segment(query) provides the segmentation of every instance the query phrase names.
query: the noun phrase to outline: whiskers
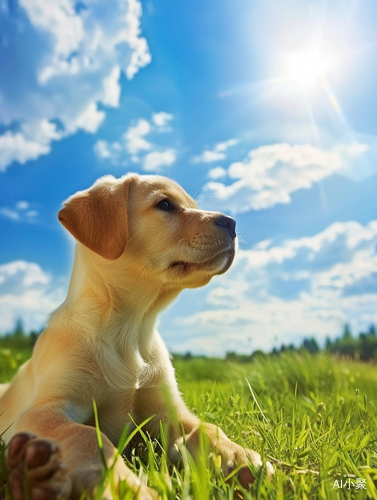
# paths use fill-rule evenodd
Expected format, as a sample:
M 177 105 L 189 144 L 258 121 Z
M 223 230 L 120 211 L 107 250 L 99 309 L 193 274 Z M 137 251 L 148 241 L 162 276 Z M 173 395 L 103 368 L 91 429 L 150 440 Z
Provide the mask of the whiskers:
M 237 270 L 238 271 L 242 271 L 246 269 L 247 263 L 248 261 L 246 257 L 240 257 L 236 258 L 232 269 L 233 271 L 233 268 Z
M 239 255 L 238 256 L 236 252 L 236 255 L 232 265 L 228 271 L 223 275 L 217 278 L 217 280 L 223 280 L 228 283 L 236 282 L 240 274 L 246 269 L 247 265 L 247 258 Z
M 220 201 L 219 198 L 219 196 L 213 191 L 208 191 L 204 192 L 202 191 L 203 187 L 201 188 L 200 189 L 198 195 L 196 195 L 194 199 L 197 204 L 198 205 L 199 205 L 201 201 L 214 200 L 218 202 Z M 216 204 L 219 205 L 219 203 Z
M 247 245 L 247 243 L 246 239 L 242 236 L 246 233 L 244 232 L 237 232 L 237 237 L 239 246 L 242 250 L 241 244 L 243 244 Z
M 177 245 L 179 246 L 183 246 L 184 244 L 188 244 L 189 242 L 189 238 L 182 238 L 178 241 Z

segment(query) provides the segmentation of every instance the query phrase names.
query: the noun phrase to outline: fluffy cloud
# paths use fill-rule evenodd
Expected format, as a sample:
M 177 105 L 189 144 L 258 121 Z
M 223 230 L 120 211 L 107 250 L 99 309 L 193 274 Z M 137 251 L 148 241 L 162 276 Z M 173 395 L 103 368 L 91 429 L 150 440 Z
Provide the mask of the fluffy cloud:
M 204 187 L 204 193 L 210 193 L 221 202 L 225 210 L 235 213 L 245 212 L 251 209 L 258 210 L 268 208 L 280 203 L 287 203 L 291 201 L 290 194 L 300 189 L 308 189 L 315 183 L 341 170 L 347 165 L 347 161 L 363 154 L 368 150 L 368 146 L 364 144 L 354 144 L 338 146 L 329 151 L 325 151 L 310 145 L 292 145 L 284 143 L 260 147 L 250 151 L 247 158 L 241 162 L 235 162 L 230 165 L 227 172 L 230 178 L 235 180 L 232 184 L 226 185 L 222 183 L 210 181 Z
M 120 66 L 116 65 L 108 77 L 104 78 L 103 82 L 104 88 L 104 95 L 102 100 L 103 104 L 112 107 L 117 107 L 119 103 L 120 95 L 121 91 L 120 82 L 120 77 L 121 71 Z
M 120 143 L 116 142 L 110 143 L 103 140 L 98 140 L 94 147 L 94 150 L 97 156 L 102 160 L 109 160 L 114 164 L 118 162 L 120 155 L 122 151 L 122 147 Z
M 11 8 L 3 1 L 0 25 L 0 57 L 3 63 L 0 78 L 0 122 L 8 129 L 0 137 L 0 169 L 4 170 L 14 161 L 24 163 L 41 155 L 49 153 L 52 141 L 61 139 L 81 129 L 91 133 L 96 133 L 106 114 L 98 108 L 98 104 L 114 107 L 118 106 L 120 93 L 120 77 L 122 70 L 129 79 L 142 67 L 149 63 L 151 59 L 146 40 L 140 36 L 141 3 L 137 0 L 110 0 L 104 4 L 90 0 L 84 3 L 67 0 L 58 0 L 48 3 L 37 0 L 21 0 Z
M 28 202 L 23 200 L 16 203 L 14 207 L 10 208 L 11 207 L 0 207 L 0 216 L 9 219 L 16 221 L 22 221 L 31 222 L 35 221 L 35 217 L 39 214 L 36 210 L 32 208 Z
M 64 299 L 64 286 L 55 282 L 49 274 L 42 270 L 38 264 L 21 260 L 4 264 L 0 266 L 0 332 L 3 333 L 11 330 L 14 326 L 15 322 L 18 318 L 22 318 L 26 330 L 34 329 L 39 330 L 47 320 L 48 316 Z
M 376 252 L 377 238 L 377 221 L 371 221 L 367 226 L 363 226 L 356 222 L 351 221 L 344 223 L 334 223 L 317 235 L 284 242 L 281 246 L 272 246 L 270 241 L 263 242 L 250 250 L 240 252 L 240 256 L 245 259 L 247 273 L 264 280 L 263 293 L 260 288 L 258 293 L 273 295 L 279 295 L 278 291 L 283 288 L 282 283 L 292 283 L 297 286 L 291 288 L 291 293 L 298 297 L 305 287 L 309 286 L 303 291 L 326 296 L 330 293 L 337 295 L 346 293 L 348 288 L 361 280 L 366 278 L 374 280 L 377 278 L 377 256 Z M 250 286 L 258 288 L 259 284 L 255 278 Z
M 226 158 L 226 152 L 228 148 L 235 145 L 239 143 L 238 139 L 233 138 L 223 142 L 217 143 L 213 149 L 211 150 L 208 149 L 203 151 L 199 156 L 194 156 L 192 160 L 195 163 L 209 163 L 222 160 Z
M 57 132 L 56 125 L 45 120 L 43 120 L 33 126 L 29 124 L 23 124 L 20 131 L 14 132 L 8 130 L 4 134 L 0 136 L 0 171 L 4 171 L 13 161 L 17 161 L 22 164 L 26 163 L 27 161 L 35 159 L 42 155 L 48 154 L 51 149 L 50 145 L 52 141 L 60 138 L 61 134 Z
M 208 177 L 213 180 L 214 180 L 225 177 L 227 175 L 227 171 L 222 167 L 218 166 L 208 171 Z
M 147 135 L 151 132 L 151 124 L 147 120 L 143 119 L 139 119 L 135 126 L 132 126 L 123 134 L 122 138 L 125 144 L 125 148 L 127 152 L 132 154 L 136 154 L 144 150 L 151 150 L 151 143 L 146 140 L 145 137 Z
M 269 349 L 275 344 L 297 342 L 305 336 L 314 336 L 320 340 L 340 333 L 345 322 L 349 321 L 356 332 L 367 328 L 370 323 L 377 323 L 377 221 L 372 221 L 366 227 L 352 221 L 333 224 L 317 235 L 286 241 L 275 247 L 268 239 L 249 250 L 239 251 L 238 262 L 231 278 L 226 276 L 213 283 L 206 295 L 206 306 L 202 312 L 176 320 L 183 338 L 186 328 L 190 333 L 191 350 L 212 352 L 215 347 L 218 353 L 223 354 L 227 349 L 248 352 L 256 348 Z M 183 350 L 185 345 L 173 344 L 172 348 Z M 210 340 L 216 335 L 216 347 Z M 198 300 L 203 301 L 203 295 Z
M 4 171 L 8 165 L 14 161 L 17 161 L 22 164 L 31 159 L 37 159 L 40 155 L 47 154 L 50 150 L 49 145 L 44 144 L 40 144 L 32 140 L 28 140 L 20 133 L 14 134 L 8 131 L 0 137 L 0 150 L 1 154 L 0 161 L 0 170 Z
M 170 149 L 165 151 L 160 152 L 158 151 L 154 151 L 146 155 L 143 159 L 142 165 L 144 170 L 148 172 L 160 172 L 164 166 L 168 166 L 172 165 L 175 161 L 176 157 L 176 153 L 174 149 Z
M 173 115 L 169 113 L 163 112 L 160 112 L 152 114 L 152 122 L 161 130 L 166 130 L 166 128 L 169 122 L 173 119 Z
M 114 164 L 124 164 L 124 160 L 129 154 L 132 162 L 141 164 L 143 170 L 149 172 L 161 172 L 163 167 L 172 165 L 176 159 L 176 150 L 172 148 L 164 149 L 155 145 L 150 139 L 151 134 L 173 131 L 167 124 L 173 119 L 173 115 L 162 111 L 151 115 L 150 121 L 142 118 L 132 125 L 124 132 L 119 141 L 110 142 L 102 140 L 97 141 L 94 147 L 94 151 L 100 159 L 110 161 Z

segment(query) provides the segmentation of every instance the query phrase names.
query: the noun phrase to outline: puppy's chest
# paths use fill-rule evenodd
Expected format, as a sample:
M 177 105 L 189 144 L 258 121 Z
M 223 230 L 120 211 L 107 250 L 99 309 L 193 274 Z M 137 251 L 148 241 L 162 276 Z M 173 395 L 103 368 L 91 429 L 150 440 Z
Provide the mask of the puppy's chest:
M 101 378 L 103 382 L 104 397 L 110 393 L 122 394 L 123 393 L 131 394 L 139 388 L 147 383 L 153 372 L 153 367 L 143 359 L 138 351 L 120 353 L 113 349 L 109 349 L 102 352 L 98 365 Z
M 153 378 L 155 371 L 154 365 L 145 361 L 135 348 L 131 353 L 123 353 L 113 348 L 105 346 L 92 355 L 95 361 L 91 375 L 92 380 L 91 389 L 86 391 L 83 386 L 81 395 L 65 407 L 65 413 L 68 418 L 79 423 L 94 426 L 95 422 L 93 404 L 96 404 L 100 428 L 116 444 L 126 424 L 131 421 L 130 415 L 133 409 L 135 395 L 137 390 L 148 385 Z
M 131 422 L 130 414 L 132 414 L 133 410 L 135 395 L 138 389 L 146 386 L 151 378 L 153 371 L 153 367 L 138 357 L 124 360 L 113 364 L 107 363 L 103 369 L 103 378 L 105 382 L 103 389 L 99 395 L 97 404 L 98 406 L 98 415 L 100 427 L 115 445 L 116 444 L 125 426 Z M 95 422 L 89 422 L 91 426 Z

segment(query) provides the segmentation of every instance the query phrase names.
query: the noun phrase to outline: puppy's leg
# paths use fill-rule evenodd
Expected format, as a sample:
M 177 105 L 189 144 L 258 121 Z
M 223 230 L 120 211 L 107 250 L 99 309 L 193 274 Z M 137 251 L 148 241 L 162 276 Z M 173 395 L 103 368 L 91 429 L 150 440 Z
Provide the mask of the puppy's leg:
M 220 428 L 212 424 L 201 423 L 199 419 L 188 410 L 180 395 L 171 365 L 167 373 L 159 376 L 160 383 L 155 379 L 152 386 L 143 388 L 138 390 L 135 399 L 135 418 L 137 422 L 141 422 L 152 415 L 156 416 L 146 425 L 146 429 L 153 434 L 158 434 L 160 420 L 168 425 L 170 442 L 172 446 L 171 459 L 175 459 L 179 457 L 177 450 L 182 446 L 184 442 L 191 455 L 195 458 L 198 454 L 200 449 L 200 437 L 202 433 L 210 450 L 221 457 L 221 466 L 225 477 L 236 468 L 240 467 L 238 478 L 243 487 L 247 488 L 253 483 L 254 478 L 248 466 L 250 462 L 257 470 L 263 465 L 260 455 L 256 452 L 245 448 L 231 441 Z M 272 465 L 267 461 L 266 466 L 266 476 L 270 479 L 274 473 Z
M 130 489 L 135 492 L 136 498 L 148 500 L 157 499 L 157 493 L 141 484 L 137 477 L 125 464 L 108 438 L 102 433 L 103 449 L 103 458 L 99 451 L 96 432 L 95 428 L 73 422 L 66 418 L 58 408 L 38 407 L 38 409 L 31 409 L 21 415 L 15 424 L 15 434 L 9 444 L 7 458 L 10 486 L 15 500 L 27 500 L 30 495 L 30 500 L 54 500 L 62 497 L 74 499 L 79 498 L 84 491 L 92 496 L 103 479 L 104 469 L 103 459 L 107 467 L 113 467 L 114 479 L 114 486 L 118 486 L 120 481 L 125 481 Z M 104 493 L 105 497 L 112 496 L 109 490 Z
M 262 461 L 259 453 L 243 447 L 232 441 L 228 438 L 220 428 L 215 425 L 207 423 L 200 423 L 199 425 L 193 426 L 190 432 L 186 433 L 185 437 L 177 441 L 178 449 L 184 442 L 191 455 L 195 457 L 200 452 L 200 442 L 201 436 L 211 450 L 221 458 L 221 466 L 225 476 L 229 475 L 235 468 L 241 467 L 238 473 L 238 478 L 242 486 L 247 488 L 253 483 L 255 479 L 247 464 L 252 464 L 255 469 L 259 469 L 262 465 Z M 272 465 L 267 460 L 266 465 L 266 475 L 270 480 L 275 472 Z M 184 414 L 183 420 L 186 418 Z M 187 428 L 187 422 L 185 427 Z
M 0 397 L 6 392 L 9 387 L 10 384 L 0 384 Z

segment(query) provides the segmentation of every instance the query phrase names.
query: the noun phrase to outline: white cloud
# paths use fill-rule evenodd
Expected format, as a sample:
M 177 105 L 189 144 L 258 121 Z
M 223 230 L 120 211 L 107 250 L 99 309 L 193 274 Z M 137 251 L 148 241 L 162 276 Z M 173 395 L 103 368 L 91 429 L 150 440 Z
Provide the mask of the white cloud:
M 20 210 L 27 210 L 29 207 L 29 203 L 27 201 L 23 200 L 20 201 L 16 203 L 16 208 Z
M 50 149 L 49 140 L 44 143 L 39 143 L 30 139 L 26 139 L 22 133 L 13 133 L 9 131 L 0 136 L 0 171 L 5 171 L 8 166 L 14 161 L 16 161 L 22 164 L 26 163 L 27 161 L 35 159 L 42 155 L 50 153 Z
M 84 31 L 83 20 L 80 16 L 76 14 L 74 6 L 69 0 L 58 0 L 47 4 L 40 0 L 20 0 L 20 5 L 24 8 L 28 15 L 30 22 L 38 29 L 51 35 L 53 40 L 53 57 L 51 62 L 57 62 L 60 58 L 64 61 L 72 52 L 78 50 L 80 43 L 84 37 Z
M 104 78 L 103 82 L 104 88 L 104 96 L 102 100 L 103 104 L 113 107 L 117 107 L 119 104 L 119 100 L 121 92 L 120 81 L 119 83 L 121 71 L 120 66 L 116 65 L 108 77 Z
M 94 150 L 97 155 L 100 159 L 110 159 L 111 157 L 111 153 L 110 146 L 108 142 L 103 140 L 98 140 L 100 141 L 97 141 L 94 147 Z
M 210 179 L 215 180 L 226 176 L 227 175 L 227 171 L 222 167 L 219 166 L 209 170 L 207 175 Z
M 82 113 L 76 117 L 76 118 L 72 123 L 69 128 L 74 132 L 79 129 L 85 130 L 87 132 L 91 133 L 95 133 L 105 118 L 105 111 L 99 111 L 96 103 L 91 102 L 86 109 L 84 109 Z
M 203 151 L 200 156 L 194 156 L 192 160 L 195 163 L 209 163 L 222 160 L 226 158 L 226 152 L 228 148 L 233 146 L 239 143 L 238 139 L 233 138 L 226 141 L 222 142 L 216 144 L 213 150 L 208 149 Z
M 153 124 L 157 126 L 160 131 L 161 129 L 165 131 L 168 124 L 173 118 L 173 115 L 162 111 L 157 113 L 152 114 L 152 120 Z
M 0 265 L 0 283 L 4 284 L 10 277 L 18 275 L 21 277 L 21 282 L 23 286 L 28 286 L 36 284 L 46 284 L 50 282 L 50 278 L 49 275 L 43 272 L 39 265 L 32 263 L 20 260 L 6 264 Z
M 102 140 L 98 140 L 94 147 L 94 150 L 97 156 L 102 160 L 109 160 L 112 164 L 117 164 L 120 158 L 122 151 L 122 145 L 118 142 L 109 143 L 109 142 Z
M 123 134 L 122 139 L 124 140 L 127 153 L 135 154 L 140 151 L 147 150 L 151 150 L 151 143 L 147 141 L 144 137 L 151 132 L 151 124 L 147 120 L 143 119 L 139 119 L 135 126 L 132 126 Z
M 230 147 L 238 144 L 240 140 L 233 138 L 226 141 L 218 143 L 215 147 L 215 151 L 225 151 Z
M 5 218 L 7 218 L 13 220 L 20 220 L 20 216 L 18 212 L 7 207 L 0 207 L 0 215 Z
M 222 152 L 216 151 L 206 150 L 205 149 L 200 156 L 194 157 L 194 162 L 197 163 L 203 162 L 206 163 L 210 163 L 222 160 L 226 158 L 226 155 Z
M 26 217 L 30 218 L 29 219 L 29 220 L 32 219 L 38 215 L 38 212 L 35 210 L 30 210 L 25 213 Z
M 142 9 L 141 2 L 137 0 L 128 0 L 128 10 L 125 18 L 127 22 L 128 30 L 124 30 L 122 34 L 124 37 L 124 42 L 128 43 L 128 44 L 132 50 L 130 61 L 125 71 L 128 78 L 132 79 L 134 75 L 138 72 L 139 68 L 143 67 L 150 63 L 151 57 L 146 39 L 140 36 L 140 20 L 142 13 Z
M 150 172 L 161 172 L 163 167 L 172 165 L 175 162 L 177 154 L 175 149 L 171 148 L 165 149 L 153 143 L 149 138 L 152 134 L 160 132 L 171 132 L 172 130 L 167 124 L 174 118 L 172 114 L 162 111 L 151 115 L 150 121 L 142 118 L 128 128 L 119 140 L 111 143 L 100 139 L 94 146 L 94 151 L 101 160 L 108 160 L 114 164 L 120 164 L 122 159 L 130 155 L 129 159 L 134 163 L 141 163 L 143 170 Z
M 15 322 L 18 318 L 22 318 L 26 331 L 32 329 L 39 330 L 45 322 L 48 316 L 64 299 L 64 286 L 56 282 L 49 274 L 42 270 L 38 264 L 20 260 L 4 264 L 0 266 L 0 332 L 4 333 L 13 329 Z
M 342 138 L 339 134 L 339 130 L 329 130 L 328 127 L 324 129 L 319 124 L 314 128 L 311 123 L 293 122 L 287 122 L 286 118 L 277 120 L 273 123 L 269 123 L 245 132 L 245 139 L 255 144 L 274 144 L 278 143 L 301 144 L 321 144 L 322 149 L 328 151 L 332 150 L 338 144 L 337 148 L 342 149 L 341 143 L 346 143 L 351 136 L 353 143 L 347 144 L 346 163 L 337 173 L 355 182 L 359 182 L 377 174 L 377 135 L 361 133 L 353 129 L 347 129 L 346 135 Z
M 48 3 L 38 0 L 22 0 L 13 8 L 4 7 L 2 14 L 4 19 L 2 36 L 4 40 L 11 39 L 13 43 L 3 46 L 2 57 L 12 59 L 17 52 L 17 62 L 8 67 L 8 76 L 0 82 L 0 123 L 6 127 L 12 125 L 12 130 L 6 130 L 0 137 L 0 169 L 4 170 L 14 161 L 23 163 L 49 153 L 52 141 L 59 140 L 81 129 L 92 133 L 97 131 L 105 116 L 105 112 L 97 108 L 99 103 L 113 107 L 119 104 L 120 88 L 119 81 L 122 70 L 129 79 L 142 67 L 149 63 L 151 59 L 146 40 L 140 36 L 141 3 L 137 0 L 110 0 L 105 3 L 91 1 L 81 5 L 71 0 L 58 0 Z
M 154 151 L 148 154 L 144 157 L 142 166 L 143 170 L 149 172 L 153 171 L 156 172 L 160 172 L 164 166 L 168 166 L 172 165 L 175 161 L 176 157 L 176 153 L 174 149 L 169 149 L 169 150 L 158 152 L 160 151 Z
M 204 187 L 204 193 L 211 192 L 223 205 L 223 209 L 235 213 L 245 212 L 251 209 L 258 210 L 268 208 L 280 203 L 287 203 L 291 201 L 290 194 L 300 189 L 308 189 L 315 183 L 341 170 L 347 163 L 348 158 L 361 155 L 369 148 L 365 144 L 353 144 L 336 147 L 329 151 L 325 151 L 310 145 L 292 145 L 285 143 L 259 147 L 249 152 L 248 156 L 244 161 L 232 163 L 228 169 L 229 177 L 237 180 L 228 186 L 218 182 L 208 182 Z
M 13 208 L 7 207 L 0 207 L 0 215 L 1 217 L 16 221 L 22 221 L 31 222 L 35 221 L 35 217 L 39 214 L 35 209 L 31 210 L 30 205 L 27 201 L 23 200 L 17 202 Z
M 28 161 L 36 159 L 42 155 L 48 154 L 51 149 L 51 141 L 61 139 L 63 136 L 62 132 L 57 130 L 57 125 L 48 121 L 43 119 L 37 122 L 25 122 L 20 126 L 20 130 L 16 132 L 8 130 L 4 134 L 0 136 L 0 171 L 5 171 L 8 166 L 14 161 L 24 164 Z
M 240 251 L 238 257 L 239 270 L 233 269 L 233 279 L 225 276 L 212 283 L 207 291 L 198 291 L 198 304 L 207 301 L 201 312 L 177 319 L 176 324 L 180 330 L 180 338 L 185 335 L 186 330 L 191 337 L 189 349 L 208 353 L 215 348 L 218 354 L 223 354 L 227 349 L 245 353 L 260 348 L 270 350 L 272 346 L 301 341 L 304 336 L 313 336 L 323 341 L 326 336 L 334 336 L 340 333 L 345 322 L 349 322 L 355 333 L 366 329 L 371 322 L 377 324 L 377 220 L 364 226 L 356 222 L 349 222 L 331 224 L 323 231 L 311 237 L 288 240 L 277 246 L 273 246 L 270 240 L 263 241 L 249 250 Z M 173 340 L 172 349 L 184 349 L 177 340 Z M 216 347 L 210 340 L 216 335 Z

